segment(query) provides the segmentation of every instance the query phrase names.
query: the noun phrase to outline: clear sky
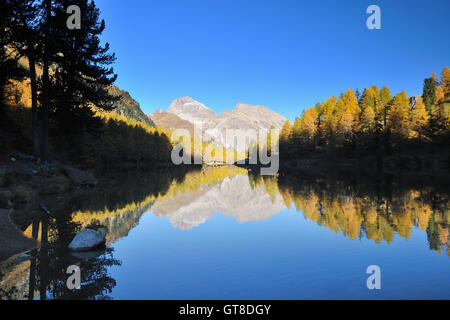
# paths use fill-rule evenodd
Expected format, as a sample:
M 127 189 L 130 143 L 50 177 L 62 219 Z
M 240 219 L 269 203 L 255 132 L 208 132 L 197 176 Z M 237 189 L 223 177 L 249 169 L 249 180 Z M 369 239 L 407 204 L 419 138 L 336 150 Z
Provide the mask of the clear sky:
M 435 72 L 439 75 L 445 66 L 450 66 L 450 0 L 369 0 L 313 0 L 309 1 L 293 0 L 224 1 L 170 0 L 96 0 L 107 26 L 102 39 L 110 43 L 118 59 L 114 70 L 120 75 L 116 84 L 129 92 L 141 105 L 144 112 L 151 113 L 158 109 L 167 109 L 173 99 L 188 95 L 219 113 L 232 108 L 239 102 L 265 105 L 292 120 L 305 108 L 348 89 L 362 89 L 376 84 L 380 87 L 385 84 L 395 93 L 404 89 L 410 95 L 421 94 L 423 79 Z M 374 3 L 381 8 L 381 30 L 368 30 L 366 8 Z

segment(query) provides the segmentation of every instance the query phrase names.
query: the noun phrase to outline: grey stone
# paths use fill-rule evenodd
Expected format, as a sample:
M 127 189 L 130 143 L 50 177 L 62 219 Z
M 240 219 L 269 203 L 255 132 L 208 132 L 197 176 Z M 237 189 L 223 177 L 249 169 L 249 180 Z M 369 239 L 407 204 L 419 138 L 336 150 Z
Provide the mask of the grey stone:
M 25 237 L 14 225 L 9 218 L 9 212 L 6 210 L 0 210 L 0 261 L 6 260 L 15 255 L 32 250 L 36 246 L 36 242 L 32 240 Z
M 97 248 L 105 244 L 106 240 L 104 235 L 100 232 L 90 229 L 85 229 L 77 234 L 70 244 L 69 243 L 69 248 L 74 251 L 89 251 Z

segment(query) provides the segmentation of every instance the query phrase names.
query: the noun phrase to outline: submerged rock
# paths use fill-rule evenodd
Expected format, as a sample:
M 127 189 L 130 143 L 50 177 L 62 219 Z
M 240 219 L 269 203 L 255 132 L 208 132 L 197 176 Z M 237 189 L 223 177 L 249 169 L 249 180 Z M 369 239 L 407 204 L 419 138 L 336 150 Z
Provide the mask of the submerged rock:
M 100 256 L 105 253 L 105 249 L 103 249 L 101 250 L 85 251 L 81 252 L 79 251 L 75 251 L 71 253 L 72 256 L 85 261 L 91 260 L 96 258 Z
M 65 166 L 63 167 L 64 171 L 71 181 L 78 185 L 89 186 L 93 186 L 97 185 L 98 180 L 91 174 L 88 172 L 82 171 L 78 169 L 69 166 Z
M 105 244 L 106 240 L 105 236 L 100 232 L 95 230 L 89 229 L 85 229 L 77 234 L 70 244 L 69 243 L 69 248 L 74 251 L 89 251 L 97 248 Z
M 70 182 L 65 176 L 61 175 L 50 178 L 42 188 L 40 192 L 41 195 L 60 194 L 66 192 L 70 187 Z

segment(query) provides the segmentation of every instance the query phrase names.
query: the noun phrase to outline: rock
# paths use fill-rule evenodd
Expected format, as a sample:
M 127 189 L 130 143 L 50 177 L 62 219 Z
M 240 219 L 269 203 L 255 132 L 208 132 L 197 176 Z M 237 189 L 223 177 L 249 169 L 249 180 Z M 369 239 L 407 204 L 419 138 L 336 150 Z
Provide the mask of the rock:
M 10 190 L 0 190 L 0 208 L 8 208 L 12 199 L 14 195 L 13 194 Z
M 0 210 L 0 261 L 4 261 L 13 256 L 33 249 L 36 245 L 36 242 L 32 240 L 25 237 L 11 222 L 9 218 L 9 212 L 6 210 Z
M 50 179 L 48 181 L 42 188 L 40 192 L 41 195 L 60 194 L 66 192 L 70 187 L 70 183 L 68 179 L 64 176 L 60 175 L 60 176 L 53 177 Z
M 63 169 L 65 173 L 69 178 L 71 180 L 76 184 L 78 185 L 89 186 L 93 186 L 97 185 L 98 181 L 93 175 L 87 172 L 79 170 L 69 166 L 64 166 Z
M 35 195 L 35 191 L 31 188 L 25 185 L 20 185 L 14 188 L 14 195 L 13 199 L 15 202 L 22 203 L 27 203 L 31 201 L 31 199 L 33 199 Z
M 5 181 L 6 167 L 1 167 L 0 170 L 0 187 L 3 187 L 5 183 Z
M 69 243 L 69 248 L 74 251 L 89 251 L 97 248 L 105 244 L 106 240 L 105 236 L 100 232 L 90 229 L 85 229 L 77 234 L 70 244 Z

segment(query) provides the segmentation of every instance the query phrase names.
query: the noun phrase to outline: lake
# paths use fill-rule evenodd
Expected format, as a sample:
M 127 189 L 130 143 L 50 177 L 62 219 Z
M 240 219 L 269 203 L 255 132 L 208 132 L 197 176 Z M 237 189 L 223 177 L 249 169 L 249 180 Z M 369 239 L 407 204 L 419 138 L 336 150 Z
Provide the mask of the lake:
M 37 238 L 41 244 L 38 249 L 0 264 L 0 298 L 13 299 L 450 299 L 450 259 L 449 232 L 450 226 L 449 195 L 447 186 L 422 184 L 391 177 L 377 177 L 374 181 L 360 175 L 342 178 L 286 173 L 275 176 L 260 176 L 256 171 L 231 166 L 173 170 L 163 169 L 153 172 L 106 177 L 97 191 L 70 201 L 67 212 L 33 221 L 24 221 L 18 226 L 26 236 Z M 94 227 L 106 233 L 107 247 L 102 251 L 72 254 L 66 247 L 77 232 L 86 227 Z M 68 290 L 66 269 L 71 265 L 79 265 L 81 272 L 81 289 Z M 367 267 L 379 266 L 381 289 L 369 290 Z

